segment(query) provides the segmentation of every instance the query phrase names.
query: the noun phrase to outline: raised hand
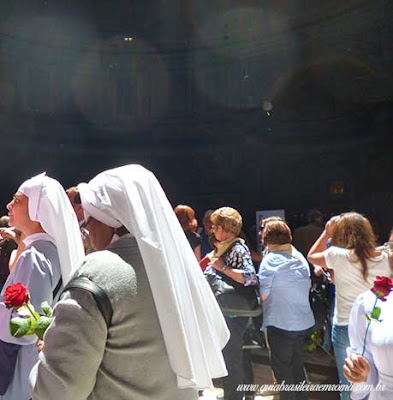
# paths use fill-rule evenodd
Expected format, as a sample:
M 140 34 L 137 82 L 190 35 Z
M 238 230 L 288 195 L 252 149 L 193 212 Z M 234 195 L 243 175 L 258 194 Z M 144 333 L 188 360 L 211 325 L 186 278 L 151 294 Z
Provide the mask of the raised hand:
M 12 240 L 16 242 L 18 245 L 20 238 L 20 232 L 18 231 L 13 227 L 8 227 L 10 228 L 0 228 L 0 242 L 2 242 L 6 240 Z

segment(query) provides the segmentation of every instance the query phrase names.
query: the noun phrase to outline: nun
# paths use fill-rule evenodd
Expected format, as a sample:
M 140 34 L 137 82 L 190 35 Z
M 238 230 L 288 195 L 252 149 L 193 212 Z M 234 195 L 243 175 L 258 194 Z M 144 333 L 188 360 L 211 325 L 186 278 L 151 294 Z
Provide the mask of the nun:
M 194 400 L 198 398 L 198 391 L 212 386 L 212 379 L 227 375 L 222 350 L 229 338 L 229 332 L 217 303 L 206 281 L 184 233 L 158 181 L 152 173 L 139 165 L 128 165 L 100 173 L 87 184 L 78 185 L 85 216 L 85 224 L 96 252 L 87 256 L 72 278 L 87 277 L 106 292 L 113 310 L 112 318 L 108 327 L 91 293 L 80 290 L 66 289 L 54 311 L 54 322 L 45 335 L 45 346 L 30 377 L 33 390 L 33 399 L 54 399 L 61 393 L 62 400 L 94 399 L 173 400 Z
M 31 370 L 38 359 L 37 337 L 33 335 L 15 338 L 10 334 L 9 323 L 13 315 L 12 309 L 6 309 L 4 302 L 4 293 L 6 288 L 15 283 L 22 283 L 28 288 L 30 295 L 30 300 L 35 309 L 42 314 L 41 303 L 46 300 L 50 305 L 54 304 L 58 297 L 62 286 L 68 282 L 75 266 L 79 264 L 84 256 L 83 247 L 75 214 L 63 188 L 58 182 L 42 173 L 28 180 L 21 185 L 8 205 L 10 224 L 22 232 L 25 237 L 24 241 L 25 247 L 4 286 L 0 296 L 0 338 L 2 342 L 19 345 L 13 376 L 4 394 L 0 396 L 0 400 L 27 400 L 31 398 L 28 378 Z

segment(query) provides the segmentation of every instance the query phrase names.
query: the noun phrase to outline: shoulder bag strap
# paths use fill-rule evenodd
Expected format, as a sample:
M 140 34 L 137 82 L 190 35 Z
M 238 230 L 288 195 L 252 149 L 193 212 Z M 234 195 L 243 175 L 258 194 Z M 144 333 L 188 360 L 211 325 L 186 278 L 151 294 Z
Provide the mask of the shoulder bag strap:
M 107 295 L 103 289 L 87 277 L 82 276 L 74 279 L 67 284 L 63 292 L 72 289 L 80 289 L 89 291 L 93 296 L 98 307 L 105 321 L 108 328 L 109 328 L 112 319 L 113 311 L 111 303 Z
M 62 282 L 62 277 L 60 277 L 60 278 L 57 285 L 56 286 L 52 293 L 53 297 L 54 300 L 56 296 L 59 292 L 59 291 L 61 288 L 63 281 Z

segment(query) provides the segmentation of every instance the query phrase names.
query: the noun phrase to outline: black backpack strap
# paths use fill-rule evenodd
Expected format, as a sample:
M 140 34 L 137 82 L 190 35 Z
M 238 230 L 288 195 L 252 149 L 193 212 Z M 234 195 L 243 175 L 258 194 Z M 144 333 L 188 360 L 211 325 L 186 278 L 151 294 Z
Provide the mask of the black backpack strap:
M 103 289 L 91 280 L 84 276 L 80 276 L 70 281 L 65 287 L 63 292 L 72 289 L 80 289 L 89 291 L 93 296 L 98 307 L 105 321 L 108 328 L 109 328 L 112 319 L 113 311 L 111 303 L 107 295 Z
M 53 298 L 54 300 L 56 296 L 59 292 L 59 291 L 61 288 L 63 281 L 62 282 L 62 277 L 60 277 L 60 278 L 57 285 L 56 286 L 52 293 L 53 294 Z

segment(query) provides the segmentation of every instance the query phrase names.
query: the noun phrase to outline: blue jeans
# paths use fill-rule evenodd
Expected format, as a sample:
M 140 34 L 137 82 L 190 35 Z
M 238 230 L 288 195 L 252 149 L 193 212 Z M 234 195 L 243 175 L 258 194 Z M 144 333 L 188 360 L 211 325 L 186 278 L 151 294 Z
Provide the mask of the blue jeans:
M 338 369 L 339 380 L 340 384 L 344 384 L 349 385 L 350 383 L 344 376 L 343 371 L 344 361 L 347 356 L 346 350 L 350 345 L 348 333 L 348 326 L 340 326 L 333 324 L 332 329 L 332 340 L 335 357 L 337 369 Z M 342 391 L 340 394 L 340 400 L 350 400 L 350 391 Z

